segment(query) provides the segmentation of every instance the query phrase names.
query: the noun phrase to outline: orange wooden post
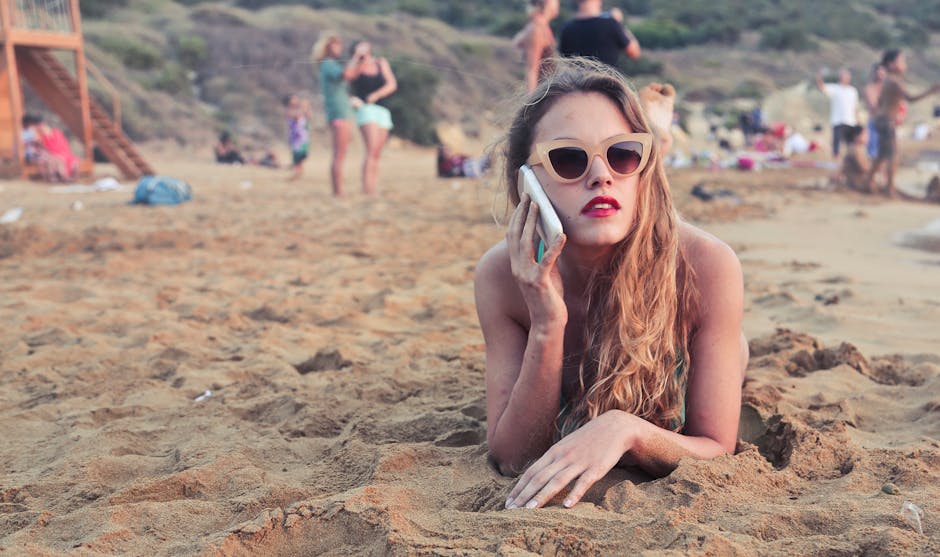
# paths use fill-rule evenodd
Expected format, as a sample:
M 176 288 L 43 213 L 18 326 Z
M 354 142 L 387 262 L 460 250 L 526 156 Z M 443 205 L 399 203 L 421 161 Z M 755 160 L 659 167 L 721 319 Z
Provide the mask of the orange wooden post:
M 86 67 L 83 41 L 79 39 L 78 46 L 75 51 L 77 80 L 79 85 L 80 103 L 82 114 L 82 125 L 86 164 L 90 167 L 93 162 L 93 139 L 87 82 Z M 70 0 L 70 9 L 72 32 L 81 39 L 81 21 L 78 0 Z
M 3 45 L 5 65 L 4 71 L 8 80 L 10 105 L 12 118 L 13 154 L 19 168 L 23 166 L 22 132 L 21 124 L 23 113 L 22 90 L 15 55 L 15 46 L 10 37 L 14 22 L 12 10 L 12 0 L 0 0 L 0 28 L 3 34 Z

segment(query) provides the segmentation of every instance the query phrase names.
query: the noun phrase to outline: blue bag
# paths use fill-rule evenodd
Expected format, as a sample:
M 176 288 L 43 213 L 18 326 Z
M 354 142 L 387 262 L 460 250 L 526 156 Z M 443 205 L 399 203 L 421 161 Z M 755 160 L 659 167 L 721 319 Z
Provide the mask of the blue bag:
M 187 183 L 171 177 L 148 175 L 139 180 L 136 187 L 132 203 L 137 204 L 160 205 L 175 205 L 191 199 L 192 195 L 191 187 Z

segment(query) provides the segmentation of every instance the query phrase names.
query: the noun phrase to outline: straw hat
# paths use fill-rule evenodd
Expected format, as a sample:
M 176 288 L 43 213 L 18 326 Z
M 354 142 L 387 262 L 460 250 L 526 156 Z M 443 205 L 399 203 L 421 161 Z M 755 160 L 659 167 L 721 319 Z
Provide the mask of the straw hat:
M 341 40 L 340 36 L 338 32 L 334 30 L 323 30 L 320 34 L 317 40 L 311 50 L 311 57 L 313 61 L 318 62 L 326 58 L 326 54 L 327 48 L 331 40 Z
M 461 152 L 465 149 L 466 137 L 461 127 L 457 124 L 444 122 L 440 122 L 435 126 L 437 135 L 439 142 L 445 146 L 450 150 L 454 152 Z

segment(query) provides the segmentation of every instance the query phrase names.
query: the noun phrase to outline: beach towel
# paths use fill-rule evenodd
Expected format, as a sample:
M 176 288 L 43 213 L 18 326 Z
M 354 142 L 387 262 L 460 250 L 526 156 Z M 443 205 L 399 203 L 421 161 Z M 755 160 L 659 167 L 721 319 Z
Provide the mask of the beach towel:
M 137 184 L 132 203 L 137 204 L 160 205 L 175 205 L 190 200 L 192 196 L 191 187 L 183 181 L 170 177 L 149 175 L 141 178 Z

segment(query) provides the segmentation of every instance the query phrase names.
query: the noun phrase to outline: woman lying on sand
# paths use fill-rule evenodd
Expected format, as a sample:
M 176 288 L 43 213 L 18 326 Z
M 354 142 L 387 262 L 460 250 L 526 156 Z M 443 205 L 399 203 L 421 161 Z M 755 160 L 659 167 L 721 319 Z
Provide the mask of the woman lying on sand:
M 571 508 L 592 484 L 618 464 L 635 465 L 654 475 L 668 475 L 684 457 L 707 459 L 735 451 L 742 386 L 749 351 L 741 330 L 743 287 L 741 267 L 732 249 L 716 238 L 680 220 L 675 213 L 658 146 L 637 96 L 620 75 L 602 65 L 581 60 L 560 60 L 555 74 L 539 84 L 516 115 L 506 140 L 508 194 L 515 204 L 505 240 L 493 247 L 479 261 L 475 281 L 477 311 L 485 338 L 488 435 L 490 454 L 504 475 L 526 470 L 511 492 L 506 507 L 539 507 L 575 481 L 563 504 Z M 537 206 L 516 192 L 517 169 L 528 161 L 559 215 L 565 231 L 537 263 L 534 252 Z M 644 91 L 644 101 L 672 107 L 658 86 Z M 650 114 L 662 112 L 661 107 L 650 107 Z

